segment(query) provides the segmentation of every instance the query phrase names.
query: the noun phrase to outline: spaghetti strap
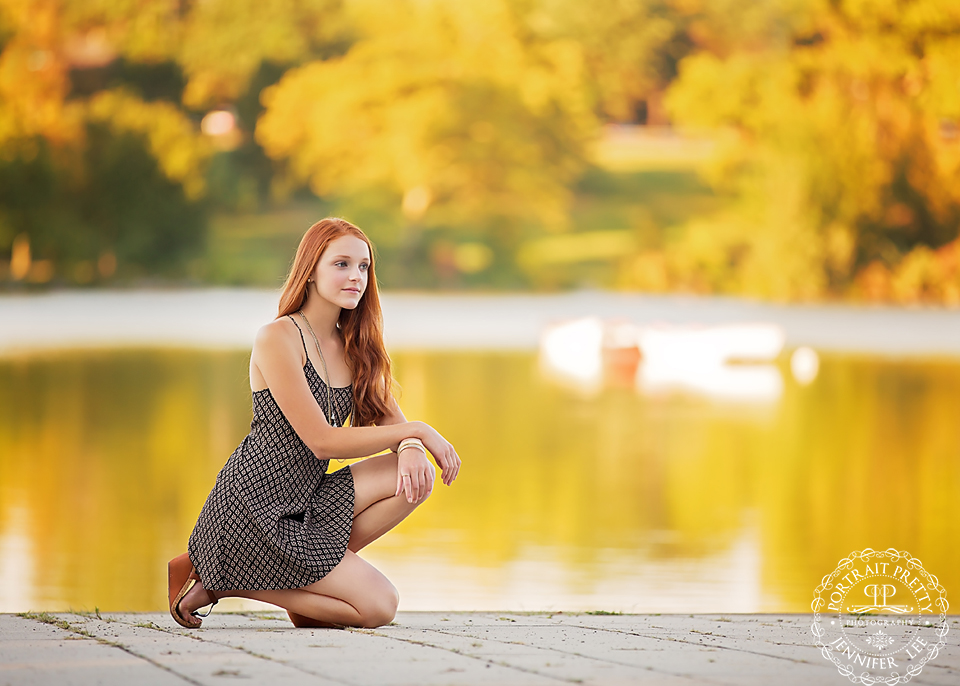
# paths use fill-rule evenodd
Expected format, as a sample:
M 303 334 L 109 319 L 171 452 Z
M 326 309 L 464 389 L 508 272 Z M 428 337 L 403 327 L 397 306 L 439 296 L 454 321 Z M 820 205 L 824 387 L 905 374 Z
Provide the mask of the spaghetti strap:
M 293 323 L 297 326 L 301 339 L 303 346 L 304 351 L 308 361 L 309 359 L 309 354 L 307 353 L 307 349 L 305 344 L 305 340 L 302 331 L 301 327 L 299 326 L 291 314 L 285 315 L 290 318 Z

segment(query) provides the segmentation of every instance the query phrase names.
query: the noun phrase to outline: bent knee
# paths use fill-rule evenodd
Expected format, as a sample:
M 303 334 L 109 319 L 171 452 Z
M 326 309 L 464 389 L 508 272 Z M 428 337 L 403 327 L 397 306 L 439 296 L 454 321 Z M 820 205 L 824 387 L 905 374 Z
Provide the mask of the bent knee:
M 380 595 L 371 605 L 364 609 L 362 616 L 362 626 L 365 628 L 374 628 L 388 624 L 394 620 L 399 603 L 399 595 L 395 587 L 390 584 L 389 589 Z

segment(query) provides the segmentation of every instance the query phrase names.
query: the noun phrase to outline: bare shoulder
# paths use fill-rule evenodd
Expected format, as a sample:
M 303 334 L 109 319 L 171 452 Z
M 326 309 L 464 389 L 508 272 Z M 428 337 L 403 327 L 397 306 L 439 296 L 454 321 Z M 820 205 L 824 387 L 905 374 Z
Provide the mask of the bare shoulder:
M 299 334 L 296 326 L 288 317 L 282 317 L 263 325 L 258 331 L 254 343 L 252 355 L 259 357 L 263 355 L 271 356 L 278 355 L 288 355 L 293 351 L 296 355 L 299 348 Z

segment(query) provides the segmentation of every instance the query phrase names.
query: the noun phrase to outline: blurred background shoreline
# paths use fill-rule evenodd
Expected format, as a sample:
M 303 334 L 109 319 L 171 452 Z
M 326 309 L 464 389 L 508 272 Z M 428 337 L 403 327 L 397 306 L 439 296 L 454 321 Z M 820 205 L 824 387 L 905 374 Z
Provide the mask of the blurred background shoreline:
M 386 343 L 391 350 L 536 350 L 547 327 L 577 318 L 592 318 L 641 326 L 714 326 L 763 322 L 782 330 L 787 348 L 807 346 L 826 352 L 857 353 L 889 356 L 954 357 L 960 354 L 960 318 L 951 308 L 831 305 L 786 305 L 736 298 L 632 294 L 603 291 L 580 291 L 561 294 L 481 294 L 388 292 L 382 294 Z M 254 289 L 200 289 L 63 291 L 41 294 L 0 296 L 0 356 L 70 348 L 167 347 L 249 349 L 259 327 L 275 318 L 278 292 Z

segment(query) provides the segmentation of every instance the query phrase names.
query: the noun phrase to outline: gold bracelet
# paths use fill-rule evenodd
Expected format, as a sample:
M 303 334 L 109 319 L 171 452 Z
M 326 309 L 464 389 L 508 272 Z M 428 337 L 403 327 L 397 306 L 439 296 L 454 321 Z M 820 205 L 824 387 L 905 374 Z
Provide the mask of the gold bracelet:
M 397 451 L 398 455 L 403 450 L 410 447 L 416 448 L 422 452 L 426 455 L 426 450 L 422 443 L 419 439 L 413 438 L 405 439 L 400 443 Z

